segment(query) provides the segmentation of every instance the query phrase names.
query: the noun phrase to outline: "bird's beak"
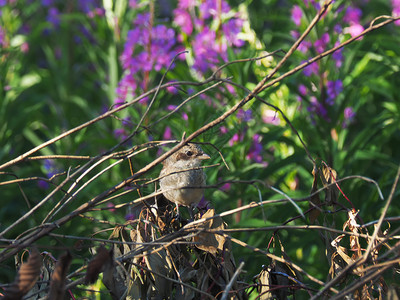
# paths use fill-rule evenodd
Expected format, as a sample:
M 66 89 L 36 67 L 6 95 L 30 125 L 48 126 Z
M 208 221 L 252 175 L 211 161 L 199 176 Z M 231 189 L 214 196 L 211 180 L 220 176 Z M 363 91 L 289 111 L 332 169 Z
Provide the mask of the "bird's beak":
M 197 156 L 196 158 L 202 160 L 210 159 L 210 156 L 208 155 L 209 154 L 203 153 L 202 154 Z

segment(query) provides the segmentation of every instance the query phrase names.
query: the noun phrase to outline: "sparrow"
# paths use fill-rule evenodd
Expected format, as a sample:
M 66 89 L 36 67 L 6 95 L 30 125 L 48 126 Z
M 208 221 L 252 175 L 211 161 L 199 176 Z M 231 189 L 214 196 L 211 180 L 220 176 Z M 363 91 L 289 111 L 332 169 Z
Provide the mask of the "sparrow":
M 163 161 L 163 167 L 160 173 L 160 180 L 159 182 L 161 191 L 163 191 L 163 195 L 170 201 L 176 204 L 178 214 L 179 216 L 179 205 L 188 206 L 192 218 L 193 219 L 191 208 L 203 198 L 203 187 L 206 183 L 206 175 L 200 167 L 203 160 L 210 159 L 210 156 L 203 152 L 200 146 L 189 143 Z

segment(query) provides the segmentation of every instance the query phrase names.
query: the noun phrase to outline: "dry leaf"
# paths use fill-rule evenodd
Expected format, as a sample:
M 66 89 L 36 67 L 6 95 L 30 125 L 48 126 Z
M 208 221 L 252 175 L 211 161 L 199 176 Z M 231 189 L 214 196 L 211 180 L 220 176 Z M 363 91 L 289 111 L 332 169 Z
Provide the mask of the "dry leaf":
M 345 223 L 343 227 L 343 232 L 347 226 L 348 227 L 350 231 L 356 234 L 359 234 L 359 230 L 360 226 L 357 222 L 356 219 L 358 212 L 355 212 L 351 210 L 348 213 L 349 218 Z M 353 260 L 357 260 L 358 258 L 362 256 L 361 248 L 358 236 L 353 236 L 353 235 L 349 237 L 350 239 L 350 247 L 353 253 L 352 258 Z
M 337 180 L 337 172 L 333 169 L 327 166 L 323 165 L 322 168 L 322 174 L 321 179 L 323 184 L 326 188 L 325 201 L 328 205 L 331 205 L 337 202 L 339 191 L 336 185 L 334 184 Z
M 27 262 L 22 264 L 17 274 L 13 283 L 9 288 L 5 289 L 4 293 L 3 300 L 17 300 L 22 299 L 23 296 L 28 293 L 30 289 L 34 286 L 39 277 L 41 272 L 42 260 L 41 256 L 37 249 L 33 249 L 29 257 Z
M 50 290 L 48 294 L 48 300 L 59 299 L 63 299 L 65 292 L 66 278 L 67 274 L 72 258 L 71 254 L 68 251 L 60 257 L 57 262 L 55 268 L 51 277 L 50 286 Z
M 263 269 L 260 273 L 258 277 L 258 290 L 260 299 L 287 299 L 289 292 L 289 287 L 294 283 L 288 278 L 295 278 L 296 276 L 286 264 L 281 263 L 274 260 L 268 267 Z
M 268 268 L 264 268 L 260 273 L 258 276 L 258 281 L 257 290 L 259 294 L 259 299 L 263 300 L 270 299 L 274 296 L 273 295 L 271 291 L 270 292 L 272 283 L 270 273 L 271 269 L 270 265 Z
M 215 233 L 205 232 L 201 232 L 192 239 L 196 243 L 195 246 L 199 249 L 205 251 L 214 255 L 216 255 L 217 251 L 223 251 L 226 238 L 222 235 Z M 225 225 L 222 218 L 218 217 L 193 226 L 189 226 L 190 229 L 195 229 L 200 231 L 205 230 L 205 231 L 216 230 L 225 230 Z M 201 219 L 205 219 L 215 216 L 215 209 L 209 209 L 202 217 Z
M 123 295 L 124 295 L 127 289 L 126 280 L 126 271 L 124 271 L 122 266 L 118 264 L 114 264 L 106 268 L 103 273 L 103 278 L 102 280 L 104 284 L 110 292 L 112 299 L 123 299 Z M 114 258 L 121 255 L 119 248 L 114 245 L 113 252 Z
M 103 269 L 106 264 L 112 265 L 113 263 L 113 255 L 112 250 L 108 251 L 104 246 L 100 246 L 97 251 L 97 253 L 95 257 L 89 262 L 87 269 L 86 275 L 84 280 L 86 284 L 90 283 L 91 284 L 95 283 L 98 277 L 98 275 L 105 269 Z

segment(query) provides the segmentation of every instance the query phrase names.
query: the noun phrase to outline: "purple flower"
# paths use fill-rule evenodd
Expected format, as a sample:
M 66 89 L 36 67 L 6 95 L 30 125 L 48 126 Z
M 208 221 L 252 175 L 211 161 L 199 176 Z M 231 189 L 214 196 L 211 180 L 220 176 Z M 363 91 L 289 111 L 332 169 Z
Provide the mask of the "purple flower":
M 253 119 L 252 115 L 252 111 L 250 109 L 248 110 L 239 109 L 237 113 L 237 118 L 242 121 L 247 122 Z
M 308 8 L 310 3 L 316 10 L 320 10 L 321 7 L 319 3 L 317 2 L 315 1 L 317 0 L 303 0 L 304 4 L 305 2 L 306 8 L 307 6 Z
M 211 17 L 216 17 L 222 13 L 227 13 L 231 10 L 227 2 L 223 0 L 216 1 L 214 0 L 204 0 L 200 5 L 199 9 L 201 14 L 201 18 L 203 19 L 207 19 Z
M 116 211 L 115 206 L 114 204 L 109 202 L 110 203 L 107 203 L 108 210 L 111 212 L 115 212 Z
M 350 5 L 347 9 L 343 18 L 343 21 L 350 24 L 359 23 L 360 23 L 360 19 L 362 15 L 362 13 L 361 9 L 351 6 Z
M 353 24 L 343 30 L 345 31 L 343 32 L 348 33 L 353 37 L 360 35 L 364 30 L 363 26 L 359 24 Z M 361 39 L 362 39 L 362 37 L 358 38 Z
M 237 133 L 235 133 L 231 139 L 229 141 L 229 145 L 232 146 L 240 140 L 239 134 Z
M 342 124 L 342 128 L 346 128 L 349 124 L 353 122 L 355 115 L 355 113 L 352 107 L 346 107 L 344 110 L 344 119 Z
M 196 70 L 201 73 L 205 73 L 209 69 L 217 65 L 220 61 L 220 57 L 227 61 L 226 46 L 221 45 L 219 46 L 216 40 L 216 33 L 208 28 L 204 28 L 202 32 L 198 33 L 195 39 L 194 39 L 192 47 L 194 52 L 195 60 L 193 67 Z
M 316 41 L 315 40 L 314 46 L 317 52 L 320 53 L 324 52 L 326 47 L 330 40 L 330 37 L 328 33 L 324 33 L 321 37 L 321 38 Z
M 130 213 L 129 212 L 126 216 L 125 214 L 125 219 L 126 221 L 135 220 L 135 218 L 136 218 L 134 214 Z
M 172 111 L 176 109 L 177 107 L 177 105 L 168 105 L 167 108 L 167 110 Z
M 133 96 L 135 91 L 137 87 L 136 81 L 132 75 L 128 74 L 125 74 L 119 83 L 118 87 L 116 89 L 117 98 L 114 101 L 116 107 L 120 106 L 121 104 L 125 103 L 126 98 L 130 96 Z
M 344 118 L 349 121 L 352 121 L 353 120 L 355 116 L 355 112 L 354 112 L 352 107 L 346 107 L 344 111 Z
M 224 86 L 229 93 L 233 95 L 236 95 L 236 91 L 234 86 L 230 84 L 227 84 Z
M 225 134 L 228 133 L 228 129 L 224 126 L 221 126 L 220 129 L 221 134 Z
M 183 9 L 179 9 L 179 8 L 174 10 L 174 21 L 181 29 L 185 34 L 189 35 L 191 34 L 193 30 L 193 26 L 190 14 L 185 10 Z
M 179 90 L 178 89 L 176 86 L 170 85 L 172 86 L 168 86 L 166 89 L 168 92 L 174 95 L 178 93 Z M 171 82 L 173 82 L 172 80 Z
M 48 12 L 47 21 L 52 24 L 55 28 L 58 28 L 60 24 L 60 16 L 58 9 L 54 7 L 51 7 Z
M 21 52 L 25 53 L 29 52 L 29 46 L 28 42 L 23 42 L 20 47 L 21 51 Z M 0 43 L 1 45 L 1 41 Z
M 136 9 L 138 7 L 137 0 L 129 0 L 129 7 L 134 8 L 132 9 Z
M 392 8 L 392 13 L 393 17 L 399 17 L 400 15 L 400 0 L 391 0 Z M 395 25 L 400 26 L 400 20 L 397 20 L 393 23 L 395 23 Z
M 307 92 L 307 87 L 305 85 L 301 84 L 300 84 L 298 88 L 300 95 L 304 96 L 306 95 L 308 91 Z
M 243 28 L 244 22 L 237 14 L 233 14 L 228 3 L 224 0 L 214 1 L 216 0 L 204 0 L 200 1 L 192 0 L 178 0 L 178 8 L 174 10 L 174 23 L 179 26 L 183 34 L 178 35 L 178 40 L 193 49 L 193 67 L 197 72 L 202 74 L 210 70 L 223 61 L 227 61 L 228 57 L 227 51 L 228 47 L 242 47 L 245 42 L 240 36 Z M 212 25 L 216 23 L 221 25 L 217 27 Z
M 262 138 L 259 134 L 255 134 L 253 137 L 253 142 L 246 157 L 249 160 L 251 160 L 257 163 L 261 163 L 266 164 L 263 160 L 262 154 L 263 152 L 263 147 L 261 143 Z
M 52 5 L 54 1 L 52 0 L 42 0 L 42 5 L 47 7 Z
M 310 76 L 313 74 L 315 74 L 317 75 L 319 71 L 319 66 L 317 62 L 314 62 L 312 63 L 303 69 L 303 73 L 304 75 L 309 77 Z
M 125 129 L 123 128 L 118 128 L 116 129 L 115 129 L 113 133 L 114 133 L 114 135 L 117 139 L 121 141 L 126 139 L 128 135 Z
M 360 23 L 360 19 L 362 15 L 362 13 L 361 9 L 351 6 L 349 6 L 346 11 L 343 20 L 350 25 L 350 26 L 344 29 L 344 33 L 348 33 L 353 37 L 354 37 L 360 34 L 364 29 L 362 25 Z
M 0 24 L 0 47 L 6 47 L 7 43 L 5 37 L 6 37 L 6 33 L 4 29 L 3 29 Z
M 231 187 L 231 183 L 226 183 L 222 185 L 219 189 L 225 192 L 228 192 L 229 191 Z
M 301 8 L 297 5 L 294 5 L 291 11 L 291 18 L 294 23 L 296 26 L 300 26 L 301 24 L 302 12 Z
M 232 146 L 237 143 L 243 141 L 243 133 L 241 132 L 237 133 L 235 133 L 229 141 L 229 145 Z
M 343 62 L 343 58 L 342 49 L 337 49 L 332 55 L 332 57 L 335 62 L 336 67 L 339 68 L 341 67 Z M 337 47 L 340 43 L 338 40 L 335 44 L 335 47 Z
M 171 140 L 172 138 L 172 131 L 170 127 L 168 125 L 165 129 L 163 136 L 163 139 L 166 140 Z
M 304 40 L 299 44 L 298 49 L 298 50 L 302 52 L 302 53 L 306 53 L 312 45 L 310 41 L 306 41 Z M 297 31 L 293 30 L 290 32 L 292 37 L 296 40 L 300 37 L 300 33 Z
M 273 110 L 269 109 L 265 109 L 262 113 L 262 118 L 263 122 L 267 124 L 278 125 L 280 124 L 280 120 L 278 116 L 277 118 L 277 112 Z
M 46 181 L 42 180 L 38 180 L 37 185 L 38 183 L 39 188 L 44 189 L 48 189 L 49 187 L 49 183 Z
M 129 128 L 130 129 L 132 129 L 132 123 L 131 118 L 132 117 L 128 116 L 122 119 L 122 125 Z
M 143 90 L 147 89 L 148 82 L 141 78 L 140 74 L 154 70 L 159 71 L 164 67 L 168 67 L 176 53 L 174 47 L 176 42 L 174 30 L 163 25 L 157 25 L 150 28 L 150 14 L 138 14 L 134 24 L 134 29 L 129 31 L 127 35 L 127 40 L 123 51 L 120 57 L 120 60 L 125 73 L 119 84 L 117 91 L 117 97 L 116 101 L 120 102 L 121 100 L 125 101 L 126 97 L 132 94 L 133 95 L 139 86 Z M 144 99 L 141 103 L 147 102 Z
M 328 81 L 327 84 L 327 104 L 332 106 L 334 103 L 334 101 L 337 97 L 343 90 L 343 84 L 341 80 L 337 80 L 335 81 Z
M 314 95 L 310 99 L 310 104 L 308 108 L 306 109 L 311 113 L 311 117 L 314 124 L 315 123 L 315 119 L 317 116 L 322 118 L 329 122 L 330 120 L 328 117 L 327 110 L 317 99 Z
M 105 10 L 102 8 L 94 8 L 93 10 L 87 13 L 87 16 L 92 19 L 97 16 L 104 16 L 105 14 Z
M 79 9 L 90 17 L 92 17 L 97 14 L 100 13 L 101 15 L 104 14 L 104 10 L 103 9 L 97 10 L 95 10 L 101 7 L 101 1 L 97 0 L 86 0 L 84 1 L 78 1 L 78 5 Z
M 241 47 L 244 45 L 244 41 L 240 38 L 239 39 L 239 34 L 242 30 L 243 26 L 243 20 L 239 18 L 232 18 L 222 25 L 222 29 L 224 33 L 225 38 L 227 39 L 228 45 L 237 47 Z
M 340 24 L 336 24 L 334 27 L 334 32 L 338 34 L 341 34 L 343 30 L 341 25 Z
M 182 9 L 189 9 L 194 8 L 196 4 L 196 0 L 179 0 L 178 7 Z
M 57 174 L 61 172 L 61 170 L 59 170 L 54 160 L 46 159 L 43 162 L 43 166 L 46 177 L 50 179 L 52 177 Z M 42 189 L 46 189 L 49 187 L 49 183 L 48 182 L 43 180 L 39 180 L 37 184 Z
M 49 159 L 45 159 L 43 163 L 44 168 L 46 172 L 47 177 L 50 178 L 56 174 L 60 172 L 56 166 L 55 162 L 54 161 Z

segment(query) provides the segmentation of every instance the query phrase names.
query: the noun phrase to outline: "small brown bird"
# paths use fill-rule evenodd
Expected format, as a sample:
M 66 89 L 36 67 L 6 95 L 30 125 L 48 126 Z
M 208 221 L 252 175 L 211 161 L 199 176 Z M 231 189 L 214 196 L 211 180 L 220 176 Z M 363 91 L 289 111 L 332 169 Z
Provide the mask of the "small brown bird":
M 201 165 L 202 161 L 211 157 L 204 153 L 200 146 L 193 144 L 188 144 L 169 157 L 163 162 L 163 167 L 160 173 L 160 187 L 163 192 L 163 195 L 170 201 L 175 203 L 177 207 L 177 211 L 179 215 L 178 204 L 190 207 L 189 211 L 192 217 L 191 208 L 192 206 L 200 201 L 203 195 L 203 191 L 202 187 L 206 184 L 206 176 L 203 169 L 198 169 Z

